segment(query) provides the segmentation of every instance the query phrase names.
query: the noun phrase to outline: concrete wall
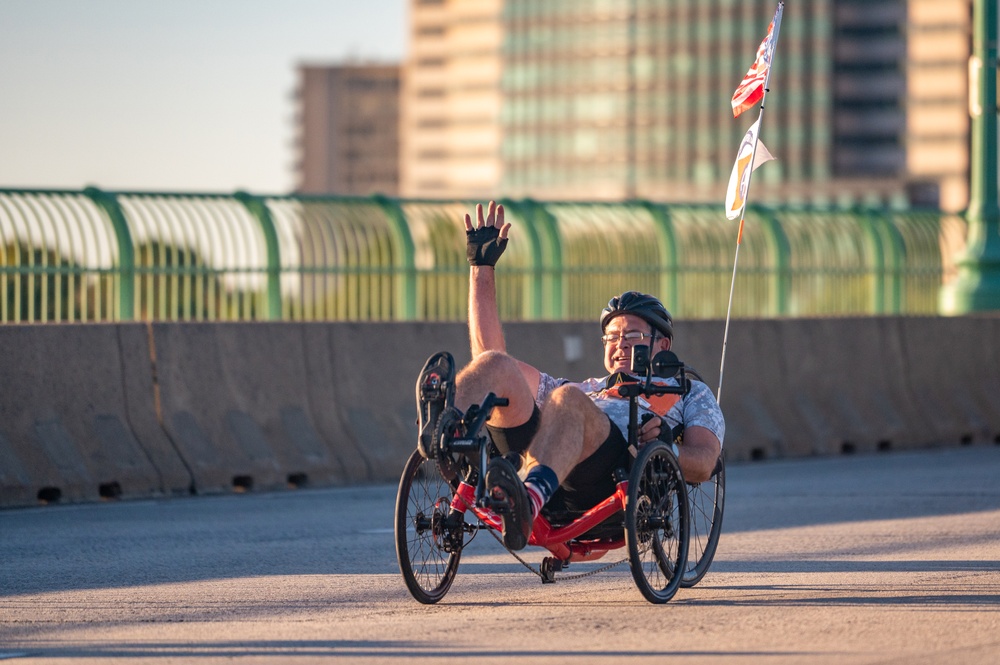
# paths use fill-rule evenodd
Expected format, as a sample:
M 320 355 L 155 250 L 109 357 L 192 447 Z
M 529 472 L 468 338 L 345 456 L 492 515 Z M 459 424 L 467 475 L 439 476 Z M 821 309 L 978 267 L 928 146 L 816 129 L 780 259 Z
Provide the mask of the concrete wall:
M 414 380 L 426 357 L 439 349 L 451 349 L 461 365 L 469 360 L 467 333 L 463 324 L 399 323 L 130 323 L 119 324 L 0 326 L 0 507 L 60 501 L 79 501 L 395 481 L 415 441 Z M 903 317 L 734 321 L 730 329 L 721 404 L 727 419 L 726 451 L 730 461 L 820 455 L 1000 441 L 1000 316 L 970 316 L 957 318 Z M 552 374 L 576 379 L 603 374 L 598 327 L 588 323 L 510 323 L 506 328 L 510 352 Z M 718 321 L 678 322 L 674 350 L 716 390 L 724 326 Z

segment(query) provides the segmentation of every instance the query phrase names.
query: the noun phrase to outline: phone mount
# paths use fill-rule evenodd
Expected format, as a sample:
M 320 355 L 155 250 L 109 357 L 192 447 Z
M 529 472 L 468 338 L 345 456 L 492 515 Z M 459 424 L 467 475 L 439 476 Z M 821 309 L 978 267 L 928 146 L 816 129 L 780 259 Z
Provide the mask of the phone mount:
M 685 366 L 672 351 L 666 350 L 658 352 L 651 360 L 649 356 L 650 347 L 645 345 L 632 346 L 631 365 L 631 372 L 638 377 L 645 377 L 645 380 L 638 383 L 618 386 L 619 394 L 629 399 L 629 424 L 628 438 L 629 450 L 635 455 L 638 449 L 638 430 L 639 426 L 637 402 L 640 396 L 646 397 L 668 394 L 686 395 L 690 390 L 690 381 L 686 375 Z M 675 378 L 678 386 L 653 384 L 653 376 L 660 378 Z
M 632 348 L 631 367 L 631 372 L 638 376 L 644 376 L 647 380 L 647 385 L 653 377 L 666 378 L 677 378 L 681 386 L 685 386 L 687 381 L 684 362 L 680 361 L 676 354 L 669 350 L 660 351 L 650 360 L 649 353 L 649 347 L 644 345 L 637 345 Z

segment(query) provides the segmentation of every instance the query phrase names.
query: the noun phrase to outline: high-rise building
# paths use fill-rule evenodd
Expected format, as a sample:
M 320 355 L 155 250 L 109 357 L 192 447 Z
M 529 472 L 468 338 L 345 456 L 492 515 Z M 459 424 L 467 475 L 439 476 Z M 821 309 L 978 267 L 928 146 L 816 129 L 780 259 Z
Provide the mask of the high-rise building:
M 488 197 L 497 195 L 500 182 L 501 102 L 501 53 L 503 26 L 501 19 L 503 0 L 410 0 L 410 50 L 404 69 L 401 127 L 401 194 L 410 197 Z
M 728 100 L 753 59 L 777 4 L 772 0 L 640 0 L 561 2 L 506 0 L 504 7 L 502 193 L 540 198 L 645 198 L 675 200 L 722 200 L 740 138 L 758 114 L 754 109 L 733 120 Z M 756 201 L 828 202 L 871 199 L 963 207 L 968 157 L 968 131 L 966 61 L 970 52 L 969 0 L 815 0 L 790 4 L 784 12 L 761 137 L 778 160 L 754 174 Z
M 357 195 L 381 194 L 396 195 L 399 190 L 399 107 L 400 67 L 396 65 L 300 65 L 299 70 L 299 86 L 297 91 L 299 135 L 297 141 L 298 154 L 296 191 L 303 193 Z
M 400 100 L 400 194 L 409 197 L 524 197 L 578 200 L 640 198 L 676 201 L 721 201 L 742 134 L 757 117 L 757 108 L 733 119 L 728 100 L 753 59 L 777 4 L 776 0 L 410 0 L 411 35 Z M 971 50 L 971 0 L 810 0 L 785 6 L 761 136 L 777 160 L 754 174 L 754 201 L 787 203 L 908 202 L 958 210 L 967 203 L 969 132 L 967 63 Z
M 971 54 L 972 0 L 909 0 L 907 19 L 907 56 L 906 173 L 914 200 L 932 202 L 937 199 L 944 210 L 959 210 L 967 204 L 969 193 L 970 128 L 968 62 Z

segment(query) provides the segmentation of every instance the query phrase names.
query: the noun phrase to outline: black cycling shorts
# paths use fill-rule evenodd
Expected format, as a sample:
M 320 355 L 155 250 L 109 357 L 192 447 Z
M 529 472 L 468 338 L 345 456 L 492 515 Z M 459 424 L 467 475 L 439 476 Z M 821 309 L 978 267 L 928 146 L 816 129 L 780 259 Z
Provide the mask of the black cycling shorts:
M 611 496 L 617 490 L 614 475 L 616 469 L 630 470 L 631 459 L 626 438 L 615 424 L 611 422 L 611 429 L 608 437 L 594 453 L 576 466 L 562 483 L 550 502 L 553 510 L 563 509 L 572 513 L 582 513 Z
M 521 425 L 509 428 L 503 428 L 487 425 L 487 429 L 494 444 L 502 455 L 511 452 L 523 453 L 529 446 L 539 426 L 540 418 L 540 411 L 536 403 L 528 421 Z
M 609 436 L 593 454 L 576 466 L 562 483 L 546 508 L 556 512 L 582 513 L 606 499 L 615 492 L 616 486 L 613 475 L 616 469 L 629 470 L 631 461 L 627 441 L 616 425 L 611 423 Z M 502 455 L 512 451 L 522 453 L 528 448 L 538 428 L 541 414 L 536 404 L 529 420 L 524 424 L 511 428 L 500 428 L 487 426 L 492 440 Z

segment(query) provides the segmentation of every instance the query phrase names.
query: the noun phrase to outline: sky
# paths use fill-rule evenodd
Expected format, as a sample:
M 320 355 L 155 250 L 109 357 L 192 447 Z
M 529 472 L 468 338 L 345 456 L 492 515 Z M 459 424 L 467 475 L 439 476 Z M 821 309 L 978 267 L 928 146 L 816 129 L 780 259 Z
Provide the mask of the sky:
M 295 92 L 298 65 L 345 61 L 400 62 L 406 53 L 407 0 L 0 0 L 0 187 L 78 189 L 93 186 L 111 190 L 230 192 L 240 189 L 263 194 L 287 193 L 294 187 Z

